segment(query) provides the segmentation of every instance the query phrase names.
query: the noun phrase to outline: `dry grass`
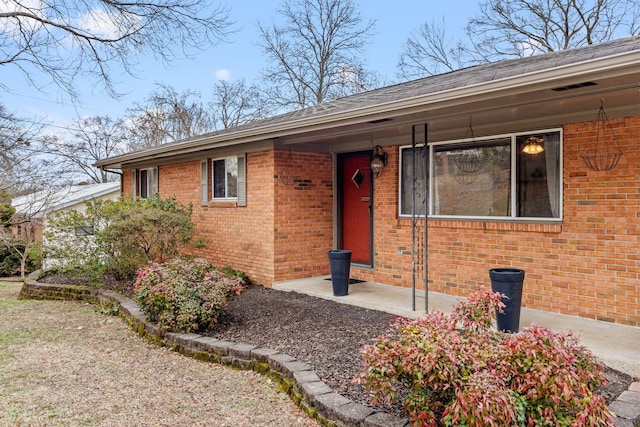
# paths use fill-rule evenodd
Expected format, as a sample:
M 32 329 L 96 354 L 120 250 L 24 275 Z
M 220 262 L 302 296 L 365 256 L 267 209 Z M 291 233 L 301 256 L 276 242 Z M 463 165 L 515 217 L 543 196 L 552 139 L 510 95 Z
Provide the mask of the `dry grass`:
M 96 313 L 93 306 L 74 302 L 34 301 L 17 301 L 20 283 L 0 283 L 0 425 L 7 426 L 296 426 L 318 426 L 316 422 L 307 417 L 265 377 L 250 371 L 238 371 L 217 365 L 202 363 L 151 344 L 136 335 L 118 318 Z

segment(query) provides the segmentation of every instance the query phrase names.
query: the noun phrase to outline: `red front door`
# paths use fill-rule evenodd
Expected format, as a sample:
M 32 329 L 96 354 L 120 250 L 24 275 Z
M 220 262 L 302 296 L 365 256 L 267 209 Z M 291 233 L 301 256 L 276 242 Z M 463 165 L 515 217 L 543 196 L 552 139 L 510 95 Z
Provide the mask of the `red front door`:
M 366 153 L 345 154 L 341 158 L 341 200 L 341 249 L 352 250 L 352 262 L 371 265 L 372 258 L 371 233 L 372 225 L 371 221 L 372 203 L 371 190 L 370 155 Z

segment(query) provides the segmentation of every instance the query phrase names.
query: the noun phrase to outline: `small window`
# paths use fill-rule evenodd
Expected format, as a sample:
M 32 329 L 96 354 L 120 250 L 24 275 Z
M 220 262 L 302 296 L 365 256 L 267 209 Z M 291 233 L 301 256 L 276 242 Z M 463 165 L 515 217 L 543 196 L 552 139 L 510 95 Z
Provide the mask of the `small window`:
M 212 164 L 213 172 L 213 180 L 212 184 L 213 190 L 213 199 L 235 199 L 238 195 L 238 157 L 229 157 L 224 159 L 213 160 Z
M 94 227 L 93 223 L 89 223 L 91 224 L 86 224 L 74 227 L 74 232 L 75 236 L 80 237 L 82 237 L 94 235 Z
M 236 202 L 236 206 L 247 206 L 246 195 L 246 155 L 240 155 L 221 159 L 204 159 L 200 161 L 200 191 L 201 205 L 206 206 L 212 201 L 231 201 Z
M 418 146 L 414 157 L 412 147 L 400 147 L 400 216 L 411 216 L 414 199 L 416 215 L 424 215 L 428 204 L 430 215 L 450 217 L 470 217 L 524 219 L 561 219 L 561 131 L 555 130 L 484 138 L 469 142 L 451 142 L 431 144 L 428 150 Z M 427 168 L 429 172 L 429 193 L 425 185 Z M 537 145 L 536 150 L 531 149 L 531 144 Z M 415 199 L 413 193 L 415 187 Z
M 148 198 L 149 196 L 149 181 L 148 183 L 149 175 L 149 171 L 147 170 L 141 170 L 140 173 L 139 177 L 140 187 L 140 197 L 143 198 Z
M 137 170 L 136 176 L 136 180 L 134 190 L 134 196 L 144 199 L 148 198 L 158 193 L 158 168 L 150 168 L 148 169 L 143 169 Z

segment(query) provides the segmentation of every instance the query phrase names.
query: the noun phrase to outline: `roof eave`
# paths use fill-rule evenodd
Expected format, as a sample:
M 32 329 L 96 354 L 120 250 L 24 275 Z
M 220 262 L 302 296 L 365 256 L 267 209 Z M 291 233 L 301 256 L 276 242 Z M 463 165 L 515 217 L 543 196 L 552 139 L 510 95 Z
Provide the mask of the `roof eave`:
M 122 155 L 97 161 L 93 166 L 107 168 L 120 168 L 127 163 L 143 162 L 201 150 L 236 145 L 277 138 L 299 133 L 330 129 L 340 125 L 359 123 L 370 120 L 374 116 L 398 116 L 410 111 L 436 105 L 457 105 L 474 100 L 489 99 L 498 95 L 504 95 L 530 85 L 554 87 L 561 81 L 570 81 L 579 78 L 591 79 L 595 76 L 605 76 L 621 72 L 627 69 L 636 70 L 640 63 L 640 56 L 637 51 L 628 51 L 622 53 L 600 58 L 539 70 L 499 79 L 388 102 L 332 113 L 297 119 L 275 124 L 266 124 L 219 135 L 205 135 L 181 142 L 151 149 Z

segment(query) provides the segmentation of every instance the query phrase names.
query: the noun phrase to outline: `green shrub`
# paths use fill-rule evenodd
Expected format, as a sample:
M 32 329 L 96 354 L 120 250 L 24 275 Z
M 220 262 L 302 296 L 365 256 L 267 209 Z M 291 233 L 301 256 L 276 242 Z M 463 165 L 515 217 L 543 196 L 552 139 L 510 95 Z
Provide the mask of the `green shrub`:
M 98 281 L 105 272 L 119 280 L 134 280 L 137 269 L 151 261 L 162 262 L 177 256 L 181 247 L 189 245 L 194 235 L 194 226 L 191 220 L 191 207 L 182 205 L 174 197 L 163 199 L 156 195 L 147 199 L 139 200 L 124 197 L 116 201 L 108 200 L 100 200 L 88 202 L 85 214 L 74 211 L 61 213 L 50 220 L 46 235 L 47 243 L 45 256 L 54 261 L 57 269 L 62 272 L 69 271 L 83 271 L 91 280 Z M 77 230 L 90 230 L 86 234 Z
M 506 334 L 492 329 L 492 317 L 496 309 L 502 309 L 501 295 L 482 288 L 465 301 L 457 305 L 450 316 L 436 311 L 415 320 L 396 320 L 388 334 L 380 337 L 374 343 L 363 348 L 364 366 L 361 372 L 355 379 L 373 392 L 373 401 L 391 403 L 401 398 L 413 424 L 417 426 L 464 426 L 468 427 L 505 426 L 613 426 L 611 416 L 603 397 L 594 394 L 595 390 L 607 381 L 602 374 L 603 367 L 587 349 L 581 346 L 573 336 L 554 333 L 548 329 L 533 325 L 517 334 Z
M 162 330 L 176 332 L 192 332 L 212 328 L 217 322 L 218 316 L 228 301 L 245 290 L 247 284 L 241 275 L 228 276 L 213 267 L 205 261 L 200 259 L 188 260 L 177 259 L 164 263 L 152 263 L 140 269 L 137 274 L 137 278 L 134 285 L 136 296 L 142 310 L 149 316 L 149 320 L 156 322 Z

